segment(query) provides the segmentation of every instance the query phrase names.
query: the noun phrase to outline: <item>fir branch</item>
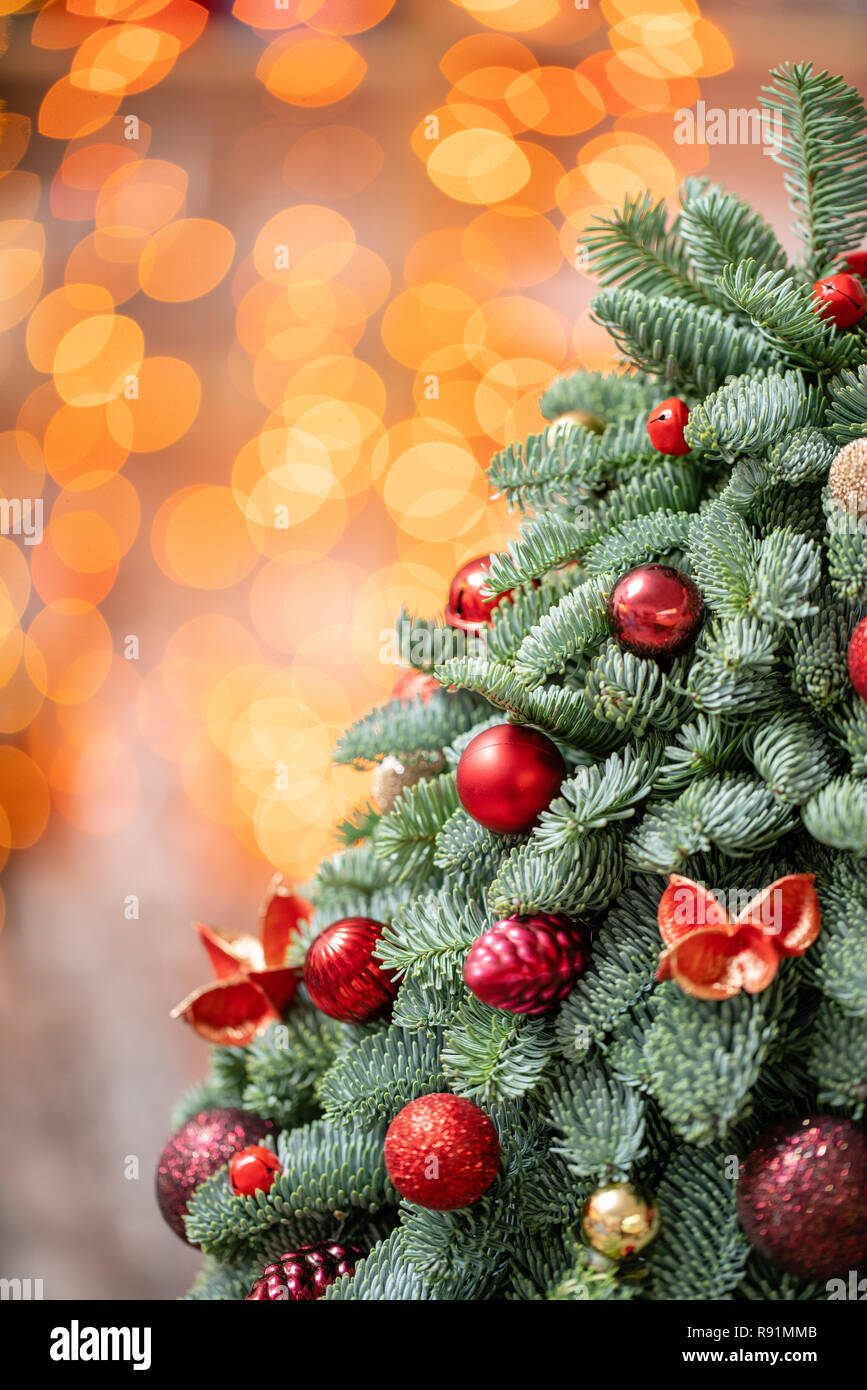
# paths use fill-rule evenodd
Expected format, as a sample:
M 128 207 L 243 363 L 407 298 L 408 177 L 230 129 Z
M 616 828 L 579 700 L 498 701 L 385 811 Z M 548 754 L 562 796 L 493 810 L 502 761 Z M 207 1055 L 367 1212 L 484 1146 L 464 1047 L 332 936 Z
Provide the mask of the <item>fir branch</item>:
M 860 365 L 856 371 L 844 370 L 829 383 L 830 402 L 827 414 L 827 425 L 840 445 L 867 436 L 867 365 Z
M 654 203 L 648 191 L 633 197 L 627 196 L 621 210 L 597 217 L 581 240 L 589 255 L 590 265 L 602 285 L 621 284 L 651 296 L 673 296 L 699 305 L 710 301 L 703 288 L 690 279 L 688 259 L 675 227 L 669 228 L 665 200 Z
M 769 848 L 798 823 L 792 809 L 777 800 L 763 783 L 746 775 L 708 777 L 689 786 L 674 802 L 651 804 L 641 824 L 627 841 L 627 863 L 635 868 L 660 872 L 683 872 L 690 857 L 714 848 L 733 858 L 743 858 Z
M 392 699 L 355 722 L 339 739 L 333 751 L 333 760 L 339 764 L 350 764 L 363 770 L 381 761 L 388 753 L 403 761 L 411 760 L 415 754 L 441 749 L 480 718 L 480 703 L 465 693 L 455 695 L 444 690 L 434 692 L 427 701 Z M 444 644 L 443 653 L 448 654 L 451 642 Z M 453 629 L 446 629 L 451 636 L 456 637 Z
M 546 419 L 551 420 L 567 412 L 581 410 L 600 417 L 610 425 L 615 422 L 629 423 L 636 415 L 645 416 L 656 403 L 657 394 L 654 384 L 635 374 L 580 371 L 557 379 L 549 386 L 540 399 L 540 408 Z
M 792 431 L 817 423 L 821 415 L 822 403 L 817 387 L 807 386 L 800 371 L 790 371 L 783 374 L 754 372 L 731 380 L 692 409 L 685 433 L 688 442 L 695 448 L 714 453 L 729 461 L 744 453 L 763 453 Z
M 595 718 L 611 723 L 618 730 L 626 732 L 633 738 L 641 737 L 648 728 L 671 729 L 680 724 L 690 711 L 690 699 L 678 686 L 684 674 L 684 658 L 677 658 L 669 677 L 655 661 L 635 656 L 621 649 L 612 639 L 593 659 L 585 676 L 585 699 Z
M 549 1101 L 551 1123 L 563 1137 L 551 1145 L 552 1151 L 562 1157 L 570 1171 L 579 1177 L 593 1177 L 600 1183 L 628 1179 L 630 1167 L 645 1153 L 645 1103 L 640 1094 L 610 1076 L 600 1060 L 591 1060 L 580 1067 L 568 1061 L 561 1070 Z
M 831 320 L 817 312 L 810 287 L 795 280 L 781 271 L 762 271 L 750 260 L 727 268 L 719 278 L 720 289 L 730 303 L 750 319 L 766 346 L 761 357 L 776 357 L 792 366 L 822 373 L 839 372 L 842 368 L 863 362 L 867 353 L 867 341 L 860 332 L 841 334 Z
M 527 681 L 538 680 L 548 675 L 566 670 L 567 664 L 603 638 L 608 632 L 606 611 L 609 592 L 615 576 L 609 572 L 586 581 L 561 599 L 532 627 L 519 648 L 515 660 L 515 671 L 520 678 Z
M 447 773 L 404 789 L 391 813 L 381 818 L 374 837 L 374 845 L 377 856 L 388 859 L 392 868 L 395 882 L 423 882 L 434 866 L 435 841 L 439 832 L 459 805 L 455 773 Z
M 692 195 L 693 185 L 688 185 L 679 224 L 681 235 L 694 277 L 711 303 L 725 305 L 726 301 L 719 291 L 717 279 L 728 266 L 746 259 L 751 259 L 764 269 L 770 271 L 788 269 L 786 255 L 773 230 L 760 215 L 734 195 L 713 186 Z
M 613 822 L 634 817 L 638 805 L 652 790 L 654 779 L 664 754 L 662 741 L 650 741 L 638 748 L 630 746 L 590 768 L 580 768 L 574 777 L 561 785 L 560 794 L 542 814 L 534 837 L 541 847 L 554 849 L 579 842 L 584 836 Z
M 535 836 L 509 856 L 499 870 L 488 892 L 488 899 L 492 910 L 502 916 L 546 912 L 576 917 L 604 907 L 622 890 L 624 883 L 622 848 L 619 838 L 608 830 L 587 836 L 578 846 L 571 845 L 560 851 L 547 851 L 541 848 Z
M 735 1202 L 735 1184 L 726 1176 L 725 1163 L 727 1156 L 719 1146 L 698 1153 L 693 1146 L 684 1146 L 676 1152 L 668 1165 L 657 1193 L 657 1203 L 665 1216 L 658 1238 L 649 1254 L 653 1298 L 665 1300 L 723 1300 L 731 1297 L 742 1276 L 750 1249 L 739 1225 Z
M 626 570 L 650 561 L 668 562 L 687 548 L 693 515 L 686 511 L 673 512 L 660 510 L 623 522 L 612 529 L 589 549 L 584 558 L 584 566 L 587 573 L 601 579 L 608 577 L 610 581 Z
M 581 521 L 575 522 L 563 517 L 552 515 L 526 524 L 522 529 L 520 539 L 509 542 L 506 552 L 492 554 L 488 566 L 491 577 L 489 591 L 498 594 L 520 586 L 544 575 L 547 571 L 568 564 L 582 548 L 584 526 Z
M 403 1107 L 418 1096 L 446 1090 L 446 1079 L 440 1059 L 441 1040 L 436 1030 L 408 1031 L 393 1024 L 368 1036 L 357 1046 L 341 1053 L 321 1083 L 320 1097 L 326 1117 L 353 1132 L 371 1129 L 390 1122 Z
M 849 775 L 833 779 L 807 801 L 802 810 L 804 824 L 815 840 L 841 850 L 850 850 L 860 855 L 867 853 L 867 782 Z
M 856 1123 L 862 1122 L 867 1112 L 867 1017 L 858 1017 L 845 1013 L 833 1002 L 827 1000 L 820 1006 L 813 1035 L 813 1044 L 808 1061 L 808 1069 L 818 1088 L 818 1100 L 821 1108 L 844 1108 Z
M 385 966 L 403 976 L 415 976 L 423 969 L 437 986 L 453 983 L 455 976 L 474 940 L 486 930 L 489 923 L 479 905 L 458 892 L 444 892 L 439 894 L 429 894 L 413 900 L 397 913 L 394 921 L 383 932 L 377 954 Z
M 551 1063 L 553 1048 L 550 1022 L 540 1018 L 528 1018 L 491 1008 L 474 998 L 464 999 L 447 1030 L 442 1053 L 442 1066 L 451 1090 L 485 1107 L 525 1095 L 537 1086 Z
M 756 770 L 778 799 L 799 806 L 828 781 L 834 769 L 834 763 L 828 743 L 811 722 L 788 713 L 780 713 L 761 725 L 751 737 L 749 751 Z

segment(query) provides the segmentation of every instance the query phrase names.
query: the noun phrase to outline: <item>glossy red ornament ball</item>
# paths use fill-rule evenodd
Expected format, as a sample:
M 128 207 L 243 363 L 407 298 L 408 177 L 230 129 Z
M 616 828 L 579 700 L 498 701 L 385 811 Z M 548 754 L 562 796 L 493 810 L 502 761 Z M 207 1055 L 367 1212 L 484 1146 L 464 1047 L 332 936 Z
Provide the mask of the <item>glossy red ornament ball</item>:
M 652 411 L 647 423 L 647 431 L 654 448 L 663 455 L 680 456 L 690 453 L 690 447 L 685 438 L 685 430 L 689 416 L 689 409 L 681 398 L 671 397 L 664 400 Z
M 314 939 L 307 951 L 304 968 L 304 983 L 315 1006 L 328 1016 L 346 1022 L 367 1022 L 382 1016 L 389 1010 L 396 992 L 392 973 L 382 967 L 373 955 L 384 925 L 365 917 L 350 917 L 333 923 Z
M 857 693 L 862 699 L 867 700 L 867 618 L 863 618 L 857 625 L 850 640 L 847 653 L 847 667 L 851 683 Z
M 344 1274 L 354 1276 L 356 1262 L 362 1253 L 355 1245 L 342 1245 L 332 1242 L 322 1242 L 317 1244 L 304 1246 L 295 1251 L 284 1254 L 275 1262 L 267 1266 L 246 1297 L 246 1301 L 311 1301 L 322 1297 L 328 1287 Z
M 838 329 L 846 329 L 853 326 L 861 320 L 867 312 L 867 293 L 860 281 L 852 275 L 845 272 L 816 281 L 813 287 L 813 303 L 815 311 L 823 318 L 832 321 Z
M 260 1190 L 266 1194 L 271 1190 L 276 1176 L 282 1173 L 282 1167 L 275 1153 L 271 1150 L 259 1145 L 252 1145 L 233 1155 L 229 1164 L 230 1183 L 235 1196 L 249 1196 Z
M 469 742 L 460 757 L 457 770 L 457 790 L 460 801 L 471 817 L 494 834 L 527 833 L 557 793 L 567 771 L 563 758 L 555 744 L 540 731 L 517 724 L 504 723 L 485 729 Z
M 391 697 L 407 702 L 420 697 L 423 704 L 427 703 L 435 692 L 442 689 L 439 683 L 434 677 L 423 671 L 412 669 L 401 674 L 395 684 L 391 692 Z
M 274 1124 L 253 1113 L 234 1108 L 217 1108 L 202 1111 L 189 1119 L 169 1139 L 159 1157 L 156 1176 L 156 1192 L 159 1208 L 165 1220 L 182 1239 L 187 1239 L 184 1220 L 189 1201 L 198 1186 L 229 1161 L 234 1154 L 259 1141 L 274 1130 Z
M 589 963 L 590 934 L 579 924 L 560 916 L 538 913 L 533 915 L 517 915 L 497 922 L 475 941 L 464 963 L 463 980 L 475 996 L 490 1006 L 518 1014 L 537 1015 L 545 1013 L 566 997 Z
M 737 1191 L 737 1208 L 741 1225 L 752 1246 L 782 1269 L 801 1278 L 823 1278 L 867 1267 L 867 1132 L 850 1121 L 826 1114 L 788 1119 L 766 1131 L 741 1167 Z
M 511 596 L 511 590 L 489 597 L 482 595 L 481 589 L 490 582 L 490 573 L 488 568 L 489 556 L 482 556 L 468 562 L 461 567 L 452 580 L 445 610 L 445 620 L 451 626 L 468 631 L 473 631 L 491 622 L 491 615 L 499 604 Z
M 859 249 L 848 252 L 846 256 L 846 269 L 862 278 L 867 278 L 867 249 Z
M 478 1200 L 489 1188 L 497 1175 L 500 1157 L 500 1144 L 496 1129 L 488 1116 L 469 1100 L 447 1093 L 438 1093 L 420 1097 L 406 1105 L 390 1124 L 385 1141 L 385 1163 L 391 1182 L 403 1198 L 420 1206 L 435 1210 L 451 1210 L 467 1206 Z
M 696 638 L 703 622 L 704 607 L 698 588 L 690 577 L 670 566 L 659 564 L 646 564 L 629 571 L 616 581 L 609 598 L 607 610 L 609 628 L 613 637 L 629 652 L 640 657 L 659 657 L 676 654 L 690 645 Z

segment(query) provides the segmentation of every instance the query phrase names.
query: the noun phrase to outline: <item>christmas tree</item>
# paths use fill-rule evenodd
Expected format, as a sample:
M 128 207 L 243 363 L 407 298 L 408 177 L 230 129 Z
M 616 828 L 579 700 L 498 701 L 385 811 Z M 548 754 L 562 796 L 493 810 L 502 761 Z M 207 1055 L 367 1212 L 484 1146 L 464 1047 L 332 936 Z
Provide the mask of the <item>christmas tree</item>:
M 867 594 L 867 251 L 867 115 L 857 91 L 806 64 L 775 71 L 763 99 L 784 121 L 780 164 L 803 254 L 793 265 L 769 224 L 736 197 L 701 179 L 687 182 L 676 217 L 644 195 L 595 225 L 585 245 L 601 287 L 592 308 L 624 359 L 619 374 L 579 373 L 554 383 L 541 401 L 549 427 L 492 459 L 490 485 L 528 519 L 517 542 L 456 576 L 442 621 L 400 614 L 397 646 L 410 666 L 391 699 L 345 732 L 336 759 L 376 771 L 373 801 L 338 828 L 342 844 L 300 895 L 278 882 L 266 903 L 258 942 L 203 932 L 218 978 L 177 1010 L 215 1043 L 209 1079 L 180 1105 L 160 1177 L 163 1209 L 206 1258 L 192 1297 L 372 1299 L 827 1299 L 867 1253 L 867 638 L 859 619 Z

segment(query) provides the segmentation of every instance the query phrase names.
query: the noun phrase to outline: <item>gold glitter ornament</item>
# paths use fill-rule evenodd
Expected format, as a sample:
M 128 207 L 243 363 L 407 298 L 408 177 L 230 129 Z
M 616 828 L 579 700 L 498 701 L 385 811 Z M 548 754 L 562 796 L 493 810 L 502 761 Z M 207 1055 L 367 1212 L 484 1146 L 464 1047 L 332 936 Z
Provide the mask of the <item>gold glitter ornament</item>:
M 596 1189 L 587 1200 L 582 1214 L 581 1228 L 584 1239 L 593 1250 L 611 1260 L 620 1261 L 638 1253 L 653 1241 L 659 1231 L 660 1217 L 655 1202 L 631 1183 L 612 1183 Z
M 374 805 L 380 814 L 389 814 L 401 793 L 407 788 L 441 773 L 446 765 L 442 752 L 417 753 L 405 762 L 394 756 L 387 756 L 376 767 L 373 775 L 371 792 Z
M 572 429 L 580 428 L 595 434 L 601 434 L 605 428 L 605 422 L 599 417 L 589 412 L 578 410 L 571 410 L 557 416 L 549 425 L 547 431 L 547 443 L 549 447 L 553 447 L 559 437 Z
M 860 519 L 867 516 L 867 438 L 860 438 L 852 441 L 839 450 L 831 465 L 828 478 L 829 492 L 839 508 Z

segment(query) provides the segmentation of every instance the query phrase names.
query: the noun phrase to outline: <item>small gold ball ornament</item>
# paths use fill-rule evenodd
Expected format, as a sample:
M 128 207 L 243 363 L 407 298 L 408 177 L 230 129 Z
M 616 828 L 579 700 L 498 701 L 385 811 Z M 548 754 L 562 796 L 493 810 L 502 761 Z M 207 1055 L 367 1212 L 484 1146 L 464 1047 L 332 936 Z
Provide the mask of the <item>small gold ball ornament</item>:
M 402 791 L 422 781 L 438 775 L 443 771 L 445 764 L 444 755 L 440 752 L 418 753 L 404 762 L 394 756 L 388 755 L 375 767 L 371 787 L 372 799 L 376 810 L 383 815 L 390 814 Z
M 655 1202 L 630 1183 L 613 1183 L 596 1189 L 587 1200 L 582 1214 L 581 1228 L 584 1239 L 591 1248 L 612 1261 L 621 1261 L 638 1253 L 653 1241 L 659 1231 L 660 1217 Z
M 840 509 L 859 519 L 867 516 L 867 438 L 860 438 L 852 441 L 839 450 L 830 468 L 828 482 L 830 494 Z
M 565 412 L 550 422 L 547 431 L 547 443 L 549 447 L 553 447 L 559 437 L 571 430 L 577 428 L 581 428 L 595 434 L 601 434 L 605 428 L 605 422 L 599 417 L 583 410 L 574 410 Z

